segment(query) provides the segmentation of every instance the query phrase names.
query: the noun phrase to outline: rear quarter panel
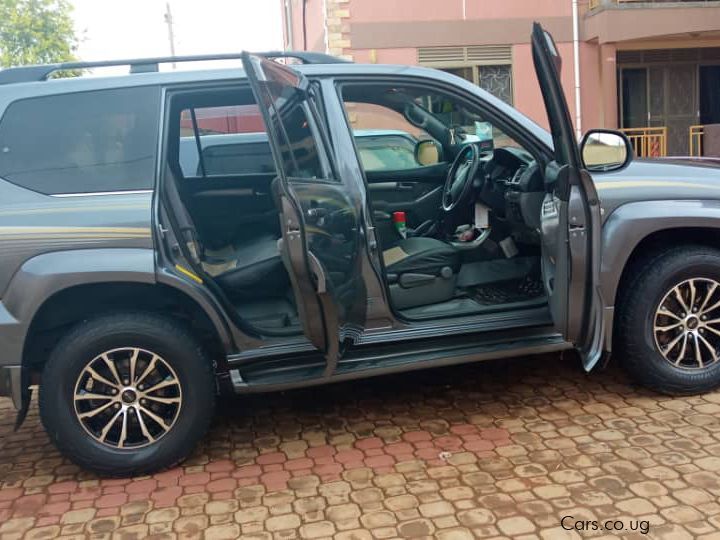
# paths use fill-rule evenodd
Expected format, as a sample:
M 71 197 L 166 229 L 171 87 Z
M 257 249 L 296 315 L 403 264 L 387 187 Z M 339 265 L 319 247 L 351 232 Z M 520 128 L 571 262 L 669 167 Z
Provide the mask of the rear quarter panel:
M 83 250 L 117 248 L 153 248 L 151 229 L 152 192 L 71 197 L 48 196 L 21 188 L 0 179 L 0 299 L 4 295 L 14 275 L 25 262 L 44 253 L 79 250 L 75 256 L 82 258 Z

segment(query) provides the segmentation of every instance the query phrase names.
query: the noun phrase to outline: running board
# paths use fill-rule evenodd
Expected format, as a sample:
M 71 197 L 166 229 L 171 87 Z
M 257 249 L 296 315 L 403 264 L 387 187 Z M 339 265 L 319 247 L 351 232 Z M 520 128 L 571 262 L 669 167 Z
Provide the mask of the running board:
M 439 321 L 435 320 L 415 321 L 401 328 L 376 330 L 368 329 L 358 342 L 358 346 L 372 346 L 405 341 L 427 340 L 437 337 L 440 333 L 445 339 L 451 336 L 459 337 L 472 335 L 476 342 L 478 333 L 492 333 L 497 336 L 497 332 L 519 328 L 552 326 L 552 319 L 547 306 L 518 311 L 508 311 L 485 315 L 479 324 L 476 316 L 466 316 L 451 320 Z M 227 361 L 233 368 L 242 364 L 250 364 L 262 358 L 266 361 L 291 355 L 303 355 L 312 354 L 317 351 L 304 336 L 277 343 L 228 355 Z M 528 330 L 523 330 L 524 336 Z
M 379 346 L 354 348 L 339 360 L 336 372 L 328 376 L 324 375 L 326 365 L 323 357 L 317 353 L 274 359 L 265 358 L 261 361 L 246 364 L 230 371 L 232 385 L 236 393 L 248 393 L 276 391 L 421 369 L 454 365 L 478 361 L 561 351 L 572 347 L 557 333 L 551 333 L 546 329 L 540 329 L 533 333 L 523 332 L 521 336 L 512 331 L 496 334 L 492 340 L 479 340 L 477 335 L 419 341 L 413 344 L 401 343 Z

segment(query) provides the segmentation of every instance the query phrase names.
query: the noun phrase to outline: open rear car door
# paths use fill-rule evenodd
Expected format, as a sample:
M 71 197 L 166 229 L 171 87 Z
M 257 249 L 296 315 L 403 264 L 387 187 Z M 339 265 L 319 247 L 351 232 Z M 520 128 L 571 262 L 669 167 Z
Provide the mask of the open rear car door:
M 558 331 L 581 352 L 585 369 L 590 370 L 601 357 L 604 337 L 603 303 L 599 287 L 601 236 L 601 218 L 598 196 L 590 174 L 584 170 L 571 119 L 561 83 L 561 58 L 551 35 L 535 22 L 532 34 L 532 52 L 536 72 L 547 111 L 554 145 L 554 161 L 547 165 L 545 174 L 546 194 L 542 207 L 541 224 L 543 278 L 554 322 Z
M 313 345 L 326 355 L 326 377 L 333 373 L 346 343 L 354 341 L 363 332 L 366 316 L 366 290 L 361 270 L 363 231 L 363 203 L 353 197 L 358 190 L 349 185 L 358 179 L 340 177 L 328 151 L 327 132 L 314 103 L 312 88 L 303 75 L 288 67 L 259 56 L 243 53 L 243 64 L 266 127 L 278 175 L 271 187 L 280 215 L 282 233 L 279 248 L 291 281 L 304 332 Z

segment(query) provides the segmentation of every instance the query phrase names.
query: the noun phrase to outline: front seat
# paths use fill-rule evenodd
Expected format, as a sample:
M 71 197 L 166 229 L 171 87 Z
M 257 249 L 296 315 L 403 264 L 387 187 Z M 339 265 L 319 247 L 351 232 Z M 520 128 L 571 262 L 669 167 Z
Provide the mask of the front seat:
M 393 305 L 399 309 L 414 307 L 447 301 L 454 298 L 458 272 L 460 268 L 460 254 L 452 245 L 436 239 L 427 237 L 414 237 L 399 240 L 382 252 Z

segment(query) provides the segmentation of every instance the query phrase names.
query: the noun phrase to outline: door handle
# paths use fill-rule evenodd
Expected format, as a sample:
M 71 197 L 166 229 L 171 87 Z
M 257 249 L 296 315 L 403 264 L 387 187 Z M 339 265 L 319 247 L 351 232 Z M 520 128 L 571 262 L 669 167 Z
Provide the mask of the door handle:
M 397 189 L 400 191 L 412 191 L 416 188 L 415 187 L 414 183 L 408 182 L 399 182 L 398 181 L 396 190 Z

